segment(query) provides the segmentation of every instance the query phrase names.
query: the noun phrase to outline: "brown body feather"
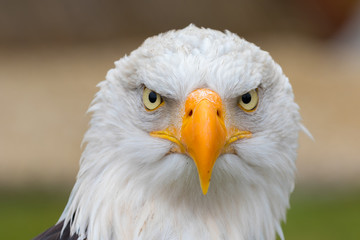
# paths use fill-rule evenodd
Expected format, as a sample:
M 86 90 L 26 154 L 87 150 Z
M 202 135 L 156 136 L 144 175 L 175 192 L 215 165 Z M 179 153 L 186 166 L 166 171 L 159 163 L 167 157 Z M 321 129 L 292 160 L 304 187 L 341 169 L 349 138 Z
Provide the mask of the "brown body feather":
M 44 232 L 33 239 L 34 240 L 77 240 L 78 238 L 77 234 L 70 236 L 70 228 L 69 224 L 67 225 L 62 234 L 61 233 L 63 226 L 64 222 L 62 221 L 52 227 L 48 229 Z

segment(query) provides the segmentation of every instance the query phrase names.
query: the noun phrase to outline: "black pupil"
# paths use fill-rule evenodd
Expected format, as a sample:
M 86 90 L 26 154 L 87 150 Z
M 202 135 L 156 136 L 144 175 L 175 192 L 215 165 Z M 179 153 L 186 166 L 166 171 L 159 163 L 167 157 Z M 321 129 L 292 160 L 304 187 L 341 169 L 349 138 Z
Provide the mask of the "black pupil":
M 152 93 L 151 91 L 148 97 L 148 98 L 151 103 L 155 103 L 157 99 L 157 94 L 156 93 L 152 91 Z
M 242 95 L 242 99 L 243 103 L 247 104 L 251 102 L 251 94 L 249 93 L 245 93 L 247 94 Z

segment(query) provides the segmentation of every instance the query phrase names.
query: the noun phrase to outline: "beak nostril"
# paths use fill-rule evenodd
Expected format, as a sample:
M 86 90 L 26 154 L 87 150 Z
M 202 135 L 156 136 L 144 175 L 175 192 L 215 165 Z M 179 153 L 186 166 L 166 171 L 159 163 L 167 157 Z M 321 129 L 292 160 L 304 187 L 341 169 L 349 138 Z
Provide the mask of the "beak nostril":
M 189 117 L 191 117 L 193 113 L 193 110 L 190 110 L 188 114 Z
M 221 114 L 220 110 L 217 110 L 217 116 L 220 117 L 221 115 Z

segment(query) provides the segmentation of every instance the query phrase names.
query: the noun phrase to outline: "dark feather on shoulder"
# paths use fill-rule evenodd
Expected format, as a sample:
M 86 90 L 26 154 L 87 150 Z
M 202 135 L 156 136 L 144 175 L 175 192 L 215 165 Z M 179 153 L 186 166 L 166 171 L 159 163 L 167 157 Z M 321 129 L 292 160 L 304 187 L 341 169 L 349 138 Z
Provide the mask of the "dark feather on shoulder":
M 63 221 L 50 228 L 44 232 L 33 239 L 34 240 L 77 240 L 78 238 L 77 234 L 70 236 L 70 225 L 68 224 L 64 230 L 62 236 L 61 233 L 64 223 Z

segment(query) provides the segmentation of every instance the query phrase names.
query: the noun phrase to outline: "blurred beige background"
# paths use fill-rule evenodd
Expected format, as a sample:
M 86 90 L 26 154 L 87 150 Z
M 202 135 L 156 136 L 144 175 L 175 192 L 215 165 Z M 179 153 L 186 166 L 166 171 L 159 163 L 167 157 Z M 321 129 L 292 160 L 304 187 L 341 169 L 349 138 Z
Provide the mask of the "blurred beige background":
M 333 0 L 299 1 L 272 0 L 190 1 L 168 1 L 164 0 L 148 1 L 84 1 L 59 0 L 41 1 L 0 0 L 0 186 L 14 186 L 21 187 L 31 185 L 51 186 L 60 185 L 70 186 L 74 183 L 81 151 L 80 144 L 89 120 L 86 111 L 97 89 L 96 84 L 104 79 L 107 71 L 113 67 L 113 62 L 137 48 L 146 37 L 175 28 L 182 28 L 191 23 L 201 26 L 223 30 L 227 29 L 255 43 L 270 53 L 281 66 L 292 83 L 297 102 L 300 106 L 304 124 L 313 135 L 315 141 L 301 133 L 298 162 L 298 183 L 310 186 L 318 184 L 345 186 L 360 185 L 360 112 L 359 108 L 360 78 L 360 6 L 357 0 L 337 1 Z

